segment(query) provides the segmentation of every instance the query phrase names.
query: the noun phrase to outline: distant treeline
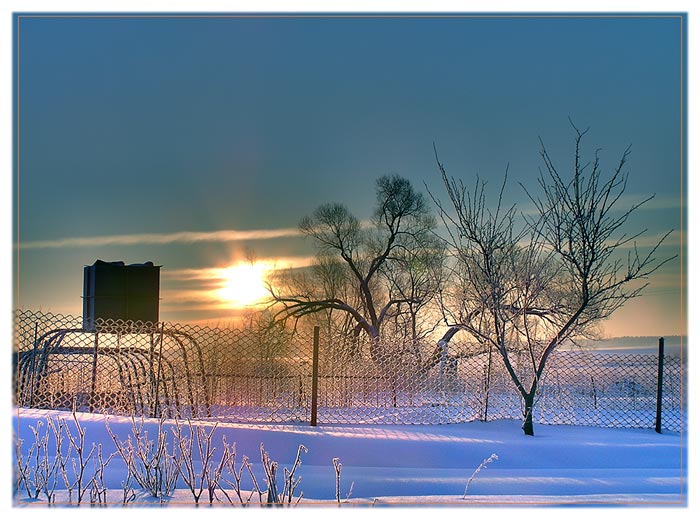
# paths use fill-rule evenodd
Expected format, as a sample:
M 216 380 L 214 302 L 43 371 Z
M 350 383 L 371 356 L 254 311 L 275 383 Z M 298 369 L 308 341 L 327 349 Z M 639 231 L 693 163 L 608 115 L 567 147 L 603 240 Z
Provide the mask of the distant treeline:
M 587 341 L 583 344 L 597 348 L 606 347 L 615 347 L 628 346 L 632 347 L 641 346 L 646 346 L 653 347 L 658 346 L 658 341 L 660 336 L 625 336 L 593 341 Z M 688 341 L 687 336 L 663 336 L 665 346 L 686 346 Z

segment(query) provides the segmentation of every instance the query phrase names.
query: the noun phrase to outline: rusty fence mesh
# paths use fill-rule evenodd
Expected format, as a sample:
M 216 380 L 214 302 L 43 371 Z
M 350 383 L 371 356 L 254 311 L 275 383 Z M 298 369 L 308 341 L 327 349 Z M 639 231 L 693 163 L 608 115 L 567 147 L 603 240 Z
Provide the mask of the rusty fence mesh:
M 522 402 L 498 354 L 451 342 L 448 352 L 440 353 L 433 344 L 405 343 L 399 340 L 375 344 L 357 337 L 320 335 L 317 364 L 317 399 L 312 408 L 314 334 L 271 328 L 254 329 L 212 328 L 184 324 L 96 321 L 94 330 L 84 330 L 81 318 L 40 312 L 15 311 L 13 361 L 14 405 L 23 407 L 79 410 L 105 414 L 205 418 L 226 422 L 310 422 L 313 409 L 319 424 L 435 424 L 521 418 Z M 620 427 L 654 428 L 656 419 L 658 370 L 657 354 L 607 354 L 590 351 L 556 351 L 551 357 L 537 397 L 533 418 L 537 423 Z M 662 429 L 680 432 L 686 422 L 684 367 L 679 357 L 665 355 L 663 369 Z M 527 371 L 527 356 L 512 355 L 517 371 Z

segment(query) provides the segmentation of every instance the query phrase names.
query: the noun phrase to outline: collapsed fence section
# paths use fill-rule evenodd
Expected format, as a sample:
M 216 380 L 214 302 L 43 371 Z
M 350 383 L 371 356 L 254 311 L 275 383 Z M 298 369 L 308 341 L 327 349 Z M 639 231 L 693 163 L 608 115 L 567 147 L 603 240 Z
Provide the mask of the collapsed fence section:
M 353 336 L 292 332 L 277 326 L 239 329 L 201 327 L 181 324 L 97 321 L 94 331 L 83 331 L 81 318 L 18 310 L 16 314 L 13 352 L 15 405 L 25 407 L 80 410 L 107 414 L 204 418 L 224 422 L 289 422 L 331 424 L 435 424 L 522 418 L 522 401 L 496 351 L 452 341 L 446 350 L 427 344 L 398 341 L 377 343 Z M 534 419 L 538 423 L 623 427 L 653 428 L 656 420 L 659 357 L 652 354 L 602 354 L 591 350 L 556 352 L 551 356 L 535 402 Z M 661 412 L 661 429 L 680 432 L 685 421 L 681 358 L 664 355 Z M 528 355 L 513 353 L 512 358 L 517 373 L 528 374 Z

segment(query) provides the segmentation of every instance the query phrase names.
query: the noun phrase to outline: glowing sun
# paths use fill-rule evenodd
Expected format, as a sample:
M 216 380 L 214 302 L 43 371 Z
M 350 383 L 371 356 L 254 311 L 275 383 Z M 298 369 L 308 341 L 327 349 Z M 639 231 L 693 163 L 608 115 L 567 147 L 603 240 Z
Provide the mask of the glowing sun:
M 231 266 L 222 270 L 221 275 L 222 280 L 221 287 L 218 292 L 218 296 L 225 302 L 234 307 L 243 307 L 255 305 L 268 297 L 269 293 L 266 288 L 266 276 L 269 270 L 269 266 L 264 263 L 259 263 L 242 263 Z

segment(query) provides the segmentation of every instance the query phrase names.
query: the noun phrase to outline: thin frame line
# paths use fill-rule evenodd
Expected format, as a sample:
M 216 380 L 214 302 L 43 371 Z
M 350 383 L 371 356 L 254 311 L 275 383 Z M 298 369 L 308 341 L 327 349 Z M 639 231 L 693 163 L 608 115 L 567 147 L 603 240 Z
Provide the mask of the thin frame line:
M 209 15 L 177 14 L 125 15 L 126 14 L 84 15 L 74 14 L 68 15 L 18 15 L 19 18 L 106 18 L 122 18 L 127 19 L 150 18 L 168 18 L 175 19 L 180 18 L 205 19 L 228 18 L 314 18 L 318 19 L 329 18 L 367 19 L 376 18 L 382 19 L 399 18 L 412 19 L 433 18 L 437 19 L 472 18 L 521 18 L 526 19 L 530 18 L 537 19 L 542 18 L 546 19 L 577 18 L 603 19 L 608 18 L 666 18 L 670 19 L 683 17 L 679 14 L 648 14 L 592 15 L 588 14 L 550 15 L 543 14 L 539 15 L 528 15 L 506 14 L 502 15 L 492 14 L 488 15 L 464 14 L 387 14 L 368 14 L 364 15 L 354 14 L 274 14 L 213 14 Z
M 683 187 L 684 155 L 685 150 L 684 143 L 684 122 L 685 122 L 683 97 L 684 93 L 683 83 L 684 79 L 684 49 L 683 44 L 684 40 L 683 23 L 683 19 L 681 16 L 680 23 L 680 82 L 680 187 L 680 245 L 679 249 L 680 257 L 680 336 L 680 370 L 681 374 L 680 387 L 680 408 L 681 412 L 680 416 L 680 444 L 681 448 L 680 459 L 680 497 L 683 498 L 684 481 L 683 477 L 684 461 L 683 455 L 684 437 L 684 418 L 682 412 L 684 408 L 683 387 L 684 389 L 684 370 L 683 341 L 683 326 L 685 310 L 684 301 L 685 294 L 684 287 L 684 257 L 683 253 L 684 245 L 683 223 L 684 223 L 683 215 L 684 185 Z M 687 318 L 686 321 L 686 334 L 687 332 Z
M 17 51 L 16 55 L 17 63 L 16 67 L 17 75 L 16 88 L 17 116 L 17 123 L 16 148 L 17 158 L 16 187 L 17 207 L 16 238 L 17 242 L 16 267 L 17 278 L 16 283 L 16 308 L 20 308 L 21 303 L 20 298 L 20 240 L 20 165 L 21 158 L 20 149 L 20 141 L 21 137 L 20 128 L 20 97 L 21 93 L 20 84 L 20 80 L 21 76 L 20 71 L 20 37 L 21 17 L 18 17 L 16 30 L 17 32 Z
M 683 200 L 684 136 L 683 127 L 684 123 L 683 82 L 684 77 L 683 62 L 684 57 L 683 46 L 683 14 L 608 14 L 602 15 L 580 14 L 555 15 L 539 14 L 525 15 L 511 14 L 426 14 L 418 13 L 414 14 L 375 14 L 362 15 L 352 14 L 225 14 L 195 15 L 187 14 L 177 15 L 169 14 L 132 15 L 116 14 L 94 15 L 39 15 L 17 14 L 17 83 L 17 128 L 16 144 L 17 158 L 16 192 L 17 200 L 17 223 L 16 227 L 17 241 L 16 270 L 17 268 L 16 298 L 17 308 L 20 307 L 20 185 L 20 92 L 20 34 L 21 20 L 26 19 L 673 19 L 678 18 L 680 22 L 680 178 L 680 233 L 681 237 L 680 254 L 680 283 L 681 298 L 680 329 L 681 387 L 680 404 L 683 411 L 683 333 L 684 301 L 683 210 Z M 681 412 L 680 444 L 681 446 L 680 503 L 683 504 L 683 465 L 682 448 L 684 444 L 684 420 Z M 659 504 L 666 504 L 675 502 L 659 502 Z

